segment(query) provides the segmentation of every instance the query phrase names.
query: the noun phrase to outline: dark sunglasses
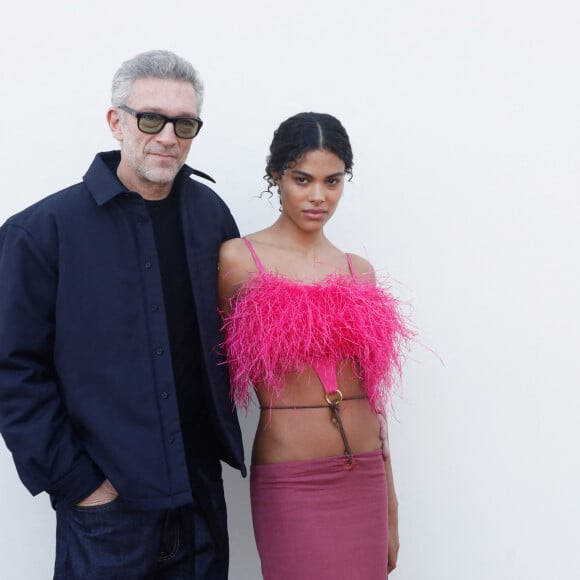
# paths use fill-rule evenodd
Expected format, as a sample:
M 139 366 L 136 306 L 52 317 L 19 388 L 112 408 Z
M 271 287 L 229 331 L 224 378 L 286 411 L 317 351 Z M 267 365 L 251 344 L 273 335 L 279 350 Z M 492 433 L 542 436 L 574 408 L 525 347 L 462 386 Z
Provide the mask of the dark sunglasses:
M 121 105 L 116 107 L 136 117 L 139 130 L 147 134 L 155 134 L 160 133 L 168 122 L 173 124 L 174 130 L 177 137 L 185 139 L 193 139 L 199 132 L 203 124 L 201 119 L 193 117 L 173 117 L 153 112 L 138 112 L 125 105 Z

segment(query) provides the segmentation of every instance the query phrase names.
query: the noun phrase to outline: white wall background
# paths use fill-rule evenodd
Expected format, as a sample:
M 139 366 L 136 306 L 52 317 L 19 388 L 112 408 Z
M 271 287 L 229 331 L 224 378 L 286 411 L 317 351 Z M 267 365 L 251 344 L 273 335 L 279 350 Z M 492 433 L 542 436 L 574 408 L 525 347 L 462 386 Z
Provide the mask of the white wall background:
M 400 282 L 394 290 L 413 305 L 422 341 L 443 359 L 418 346 L 409 362 L 391 433 L 400 509 L 401 548 L 397 580 L 580 580 L 578 562 L 580 503 L 579 339 L 580 243 L 580 6 L 576 0 L 296 0 L 284 3 L 270 0 L 190 1 L 11 2 L 0 35 L 1 176 L 0 221 L 45 195 L 79 180 L 97 151 L 116 147 L 105 123 L 111 77 L 121 61 L 149 48 L 170 48 L 194 62 L 206 84 L 205 125 L 190 154 L 189 163 L 214 175 L 244 234 L 264 226 L 277 217 L 277 210 L 255 196 L 261 191 L 265 157 L 273 130 L 285 117 L 305 109 L 338 115 L 350 132 L 355 154 L 355 176 L 327 233 L 342 249 L 363 253 L 381 270 Z M 54 516 L 45 495 L 32 499 L 21 485 L 3 442 L 0 447 L 0 578 L 34 580 L 50 579 L 54 548 Z M 249 517 L 248 482 L 228 467 L 225 472 L 230 512 L 233 580 L 254 580 L 260 577 Z M 256 416 L 242 417 L 248 452 Z

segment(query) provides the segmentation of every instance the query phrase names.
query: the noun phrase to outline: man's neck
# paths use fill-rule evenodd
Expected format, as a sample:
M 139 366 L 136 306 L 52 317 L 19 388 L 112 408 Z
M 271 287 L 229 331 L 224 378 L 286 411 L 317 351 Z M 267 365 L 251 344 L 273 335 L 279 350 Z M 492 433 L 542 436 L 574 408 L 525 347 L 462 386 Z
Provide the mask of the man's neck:
M 129 191 L 133 191 L 140 194 L 145 200 L 156 201 L 166 198 L 170 194 L 173 184 L 174 183 L 156 183 L 142 179 L 139 179 L 133 175 L 129 174 L 125 169 L 124 165 L 120 163 L 117 169 L 117 177 L 121 182 Z

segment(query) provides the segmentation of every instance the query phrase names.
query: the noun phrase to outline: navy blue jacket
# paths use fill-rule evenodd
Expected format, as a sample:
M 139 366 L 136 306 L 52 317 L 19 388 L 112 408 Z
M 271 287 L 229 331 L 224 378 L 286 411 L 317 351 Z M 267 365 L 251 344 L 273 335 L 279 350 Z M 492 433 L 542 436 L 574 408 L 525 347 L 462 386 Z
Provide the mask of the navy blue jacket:
M 138 194 L 127 191 L 115 175 L 119 151 L 98 154 L 81 182 L 48 197 L 10 218 L 0 229 L 0 430 L 12 454 L 21 480 L 33 495 L 45 490 L 57 500 L 72 504 L 87 496 L 107 477 L 127 504 L 139 508 L 164 509 L 190 502 L 192 497 L 180 428 L 161 282 L 153 230 L 145 202 Z M 191 178 L 192 169 L 184 165 L 174 182 L 179 191 L 186 250 L 201 337 L 205 375 L 204 386 L 220 458 L 245 473 L 240 427 L 229 397 L 228 368 L 221 364 L 216 348 L 220 335 L 220 318 L 216 308 L 218 250 L 223 241 L 240 235 L 227 206 L 211 189 Z

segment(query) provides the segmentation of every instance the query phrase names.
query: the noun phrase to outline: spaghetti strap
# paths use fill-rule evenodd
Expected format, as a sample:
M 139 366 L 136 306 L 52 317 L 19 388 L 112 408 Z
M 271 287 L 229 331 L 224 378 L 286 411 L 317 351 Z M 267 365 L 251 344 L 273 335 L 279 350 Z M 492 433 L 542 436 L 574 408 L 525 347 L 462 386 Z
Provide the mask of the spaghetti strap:
M 349 253 L 345 253 L 347 260 L 349 268 L 352 278 L 356 280 L 357 278 L 356 271 L 355 273 L 354 267 L 352 261 L 351 255 Z
M 249 241 L 249 240 L 244 237 L 242 237 L 242 238 L 251 254 L 254 260 L 256 265 L 261 273 L 265 273 L 265 270 L 252 245 Z

